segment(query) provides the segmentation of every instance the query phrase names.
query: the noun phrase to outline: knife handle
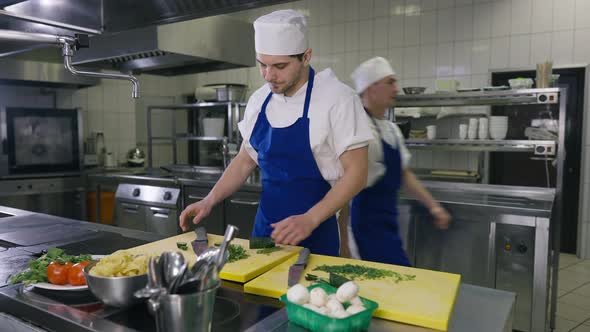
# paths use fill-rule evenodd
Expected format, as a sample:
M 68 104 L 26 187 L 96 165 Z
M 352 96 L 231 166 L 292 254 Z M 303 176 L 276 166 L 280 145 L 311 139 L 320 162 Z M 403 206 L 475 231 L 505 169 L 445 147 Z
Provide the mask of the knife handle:
M 300 251 L 298 259 L 295 263 L 295 265 L 306 265 L 306 263 L 310 254 L 310 250 L 308 248 L 304 248 Z
M 200 226 L 195 229 L 196 239 L 199 240 L 208 240 L 206 228 L 202 226 Z

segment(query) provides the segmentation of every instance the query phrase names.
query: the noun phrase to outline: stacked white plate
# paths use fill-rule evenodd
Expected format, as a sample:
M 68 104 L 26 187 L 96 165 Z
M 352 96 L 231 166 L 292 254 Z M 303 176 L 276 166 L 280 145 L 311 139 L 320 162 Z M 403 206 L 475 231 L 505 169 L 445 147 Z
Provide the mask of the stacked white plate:
M 505 139 L 507 134 L 508 126 L 508 116 L 490 116 L 489 129 L 490 137 L 495 140 Z

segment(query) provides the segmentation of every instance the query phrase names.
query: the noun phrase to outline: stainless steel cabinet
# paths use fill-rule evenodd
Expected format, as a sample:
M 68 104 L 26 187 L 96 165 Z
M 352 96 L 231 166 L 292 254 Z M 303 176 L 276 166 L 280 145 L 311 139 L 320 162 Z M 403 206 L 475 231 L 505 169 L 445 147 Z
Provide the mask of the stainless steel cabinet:
M 223 235 L 225 230 L 224 203 L 220 203 L 212 209 L 210 215 L 203 220 L 200 224 L 206 227 L 207 231 L 210 233 L 216 234 Z M 187 206 L 193 203 L 201 200 L 208 194 L 212 187 L 198 187 L 186 186 L 183 188 L 184 192 L 184 204 L 183 209 Z
M 178 224 L 178 217 L 179 215 L 176 209 L 165 208 L 161 207 L 147 206 L 145 210 L 146 216 L 146 231 L 161 234 L 167 236 L 174 236 L 181 233 Z
M 122 202 L 116 205 L 115 214 L 116 226 L 120 227 L 146 231 L 145 212 L 145 206 L 141 206 L 143 205 Z
M 260 198 L 260 193 L 241 191 L 226 199 L 225 208 L 226 224 L 231 224 L 237 226 L 239 229 L 238 237 L 245 238 L 249 239 L 251 235 Z

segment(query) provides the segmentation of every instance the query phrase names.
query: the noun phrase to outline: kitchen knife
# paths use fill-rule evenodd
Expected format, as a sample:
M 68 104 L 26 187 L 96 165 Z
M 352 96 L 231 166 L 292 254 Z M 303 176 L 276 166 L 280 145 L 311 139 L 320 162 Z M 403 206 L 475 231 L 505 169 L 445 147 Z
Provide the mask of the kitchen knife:
M 204 252 L 208 247 L 208 241 L 207 232 L 205 228 L 206 227 L 200 226 L 195 229 L 196 239 L 191 242 L 191 243 L 193 250 L 197 256 Z
M 300 252 L 297 261 L 290 267 L 288 275 L 288 286 L 290 287 L 298 283 L 301 275 L 307 264 L 307 261 L 310 254 L 310 250 L 304 247 Z

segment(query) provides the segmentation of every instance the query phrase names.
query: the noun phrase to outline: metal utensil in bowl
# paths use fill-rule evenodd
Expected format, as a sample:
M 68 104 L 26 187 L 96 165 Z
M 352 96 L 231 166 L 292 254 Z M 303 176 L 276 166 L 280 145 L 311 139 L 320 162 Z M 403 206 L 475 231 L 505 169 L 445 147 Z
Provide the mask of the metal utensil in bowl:
M 217 265 L 218 270 L 221 270 L 227 261 L 226 252 L 228 249 L 230 243 L 234 238 L 236 234 L 239 230 L 239 228 L 233 225 L 227 225 L 223 240 L 219 248 L 219 251 L 216 258 L 215 258 Z
M 403 88 L 404 93 L 407 95 L 423 94 L 425 92 L 426 88 L 427 87 L 407 87 Z
M 135 296 L 141 298 L 149 298 L 160 294 L 167 291 L 162 285 L 161 275 L 157 261 L 155 257 L 150 257 L 148 261 L 148 281 L 147 286 L 143 288 L 134 293 Z
M 116 307 L 126 307 L 144 300 L 134 296 L 135 292 L 143 288 L 147 285 L 148 281 L 147 273 L 134 276 L 118 277 L 108 277 L 94 276 L 89 273 L 96 264 L 98 262 L 93 262 L 85 267 L 83 270 L 89 289 L 99 300 L 108 305 Z

